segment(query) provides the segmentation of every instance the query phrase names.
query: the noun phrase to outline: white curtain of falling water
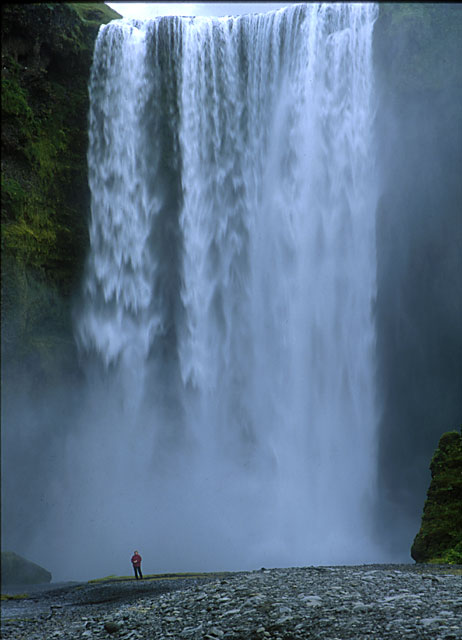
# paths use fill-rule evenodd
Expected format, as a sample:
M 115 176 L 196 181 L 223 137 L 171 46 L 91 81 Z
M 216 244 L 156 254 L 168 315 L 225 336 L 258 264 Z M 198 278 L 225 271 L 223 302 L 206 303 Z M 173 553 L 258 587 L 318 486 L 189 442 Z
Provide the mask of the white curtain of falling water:
M 101 28 L 96 46 L 90 88 L 89 169 L 91 196 L 90 252 L 85 285 L 85 298 L 77 326 L 78 340 L 91 368 L 87 423 L 80 441 L 82 462 L 105 441 L 109 452 L 93 476 L 93 489 L 105 498 L 97 502 L 83 490 L 78 497 L 82 508 L 99 513 L 94 536 L 103 540 L 105 528 L 117 527 L 120 548 L 137 533 L 140 547 L 162 550 L 163 569 L 203 569 L 367 561 L 376 556 L 371 529 L 376 464 L 374 390 L 375 211 L 377 194 L 374 172 L 372 34 L 377 12 L 376 4 L 308 3 L 268 13 L 230 18 L 160 18 L 146 22 L 119 20 Z M 137 525 L 123 517 L 133 505 L 144 514 Z M 75 461 L 76 478 L 88 463 Z

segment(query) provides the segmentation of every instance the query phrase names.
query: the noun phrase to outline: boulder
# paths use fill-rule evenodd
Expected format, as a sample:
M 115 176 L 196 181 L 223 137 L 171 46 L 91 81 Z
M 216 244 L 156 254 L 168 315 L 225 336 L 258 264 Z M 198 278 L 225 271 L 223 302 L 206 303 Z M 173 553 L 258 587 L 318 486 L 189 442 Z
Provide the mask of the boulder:
M 40 566 L 20 556 L 13 552 L 1 552 L 1 581 L 2 585 L 20 584 L 32 584 L 49 583 L 52 578 L 52 574 L 48 571 Z

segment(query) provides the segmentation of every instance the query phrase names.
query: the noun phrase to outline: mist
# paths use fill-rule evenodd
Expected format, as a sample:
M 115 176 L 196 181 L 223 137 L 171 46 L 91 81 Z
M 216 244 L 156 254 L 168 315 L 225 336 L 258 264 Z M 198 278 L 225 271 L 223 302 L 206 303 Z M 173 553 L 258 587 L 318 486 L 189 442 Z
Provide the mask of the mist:
M 143 573 L 254 569 L 264 567 L 410 561 L 409 549 L 418 528 L 429 477 L 428 465 L 441 433 L 460 426 L 462 413 L 462 285 L 461 94 L 454 81 L 417 91 L 395 74 L 399 54 L 410 46 L 410 31 L 391 43 L 372 6 L 326 8 L 318 15 L 309 4 L 254 18 L 234 19 L 235 33 L 224 22 L 201 17 L 196 27 L 177 18 L 109 25 L 100 39 L 90 82 L 89 184 L 92 196 L 87 270 L 73 304 L 75 348 L 61 377 L 52 384 L 40 379 L 34 360 L 22 364 L 2 346 L 2 545 L 51 570 L 55 582 L 131 573 L 130 557 L 137 548 L 143 557 Z M 460 57 L 460 45 L 453 40 L 442 50 L 437 73 L 448 79 Z M 14 312 L 2 328 L 2 339 L 15 333 Z M 443 10 L 460 15 L 460 7 L 450 5 Z

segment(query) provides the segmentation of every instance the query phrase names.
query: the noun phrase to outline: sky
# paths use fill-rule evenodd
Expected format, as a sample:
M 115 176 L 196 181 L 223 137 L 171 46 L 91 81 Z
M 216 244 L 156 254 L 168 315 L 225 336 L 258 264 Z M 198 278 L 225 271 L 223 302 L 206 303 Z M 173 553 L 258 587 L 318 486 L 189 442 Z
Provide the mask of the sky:
M 140 3 L 132 2 L 108 2 L 107 5 L 124 17 L 144 19 L 164 15 L 199 16 L 220 16 L 235 15 L 253 13 L 263 13 L 297 3 L 293 2 L 276 3 L 272 2 L 259 2 L 255 3 L 243 2 L 221 2 L 191 3 L 181 2 L 177 3 L 169 2 L 165 3 L 153 2 L 144 2 Z

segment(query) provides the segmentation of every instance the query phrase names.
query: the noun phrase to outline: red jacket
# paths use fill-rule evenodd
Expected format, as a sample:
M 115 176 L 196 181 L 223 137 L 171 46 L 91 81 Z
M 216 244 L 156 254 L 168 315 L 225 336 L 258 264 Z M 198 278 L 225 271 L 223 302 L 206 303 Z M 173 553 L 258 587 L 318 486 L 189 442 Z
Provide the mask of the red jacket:
M 132 564 L 139 567 L 141 564 L 142 557 L 138 554 L 134 554 L 131 559 Z

